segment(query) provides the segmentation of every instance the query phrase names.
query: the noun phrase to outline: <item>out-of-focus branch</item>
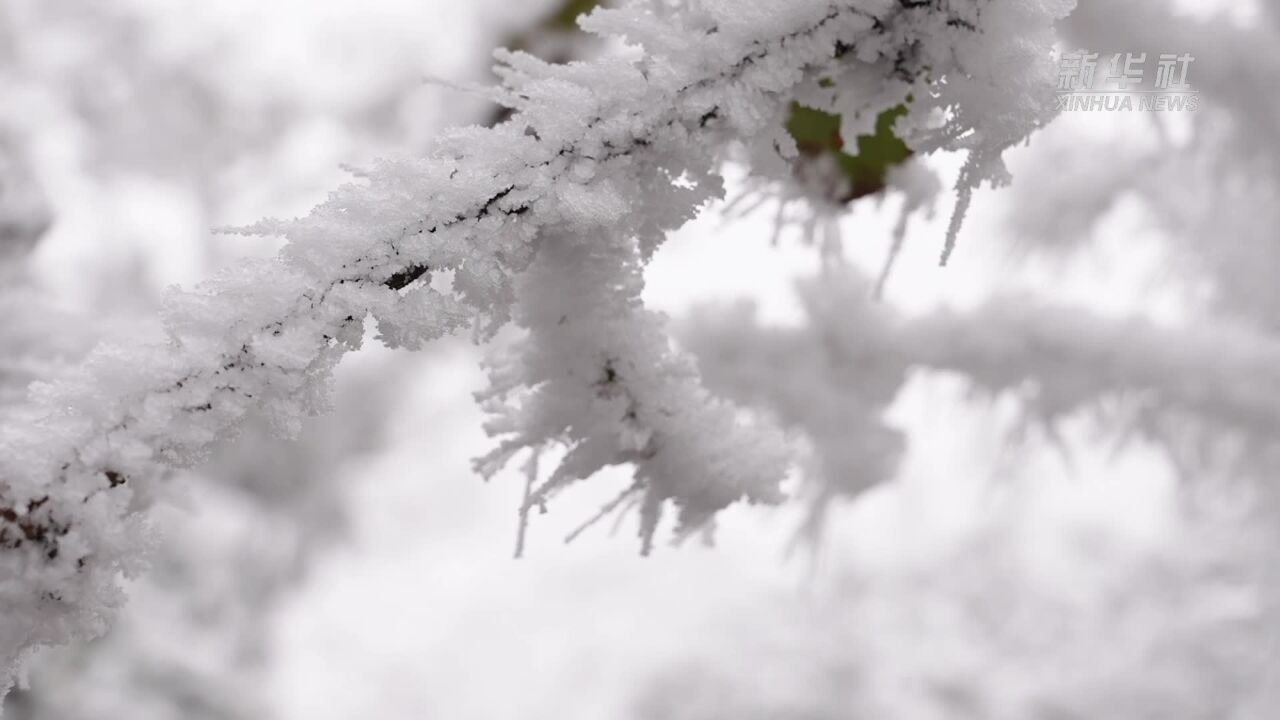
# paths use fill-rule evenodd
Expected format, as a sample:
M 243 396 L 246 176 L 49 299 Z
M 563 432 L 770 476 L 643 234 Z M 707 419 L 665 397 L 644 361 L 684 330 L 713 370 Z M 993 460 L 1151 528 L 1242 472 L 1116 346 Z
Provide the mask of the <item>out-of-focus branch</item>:
M 1270 444 L 1280 428 L 1280 341 L 1242 326 L 1164 327 L 1142 319 L 1119 320 L 1019 297 L 999 298 L 969 312 L 940 311 L 917 318 L 904 317 L 869 299 L 863 280 L 838 274 L 805 284 L 802 293 L 811 323 L 799 329 L 762 327 L 748 307 L 697 312 L 681 332 L 685 344 L 694 352 L 709 386 L 732 398 L 765 408 L 810 437 L 821 460 L 823 481 L 847 496 L 891 477 L 900 442 L 881 416 L 914 372 L 953 374 L 990 395 L 1009 395 L 1024 403 L 1028 416 L 1047 422 L 1115 400 L 1127 404 L 1127 423 L 1144 423 L 1171 414 Z M 872 426 L 887 440 L 869 446 Z

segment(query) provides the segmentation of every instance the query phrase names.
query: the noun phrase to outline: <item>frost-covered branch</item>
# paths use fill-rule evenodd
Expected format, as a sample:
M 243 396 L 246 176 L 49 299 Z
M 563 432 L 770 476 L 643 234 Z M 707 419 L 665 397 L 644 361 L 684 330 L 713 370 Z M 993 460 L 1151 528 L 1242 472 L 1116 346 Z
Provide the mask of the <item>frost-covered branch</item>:
M 762 434 L 745 432 L 731 407 L 710 397 L 638 299 L 642 265 L 665 236 L 720 193 L 719 167 L 733 155 L 745 157 L 755 173 L 778 173 L 797 152 L 781 121 L 793 100 L 839 113 L 854 135 L 886 109 L 915 98 L 898 130 L 914 150 L 965 149 L 971 153 L 961 192 L 1000 174 L 999 154 L 1048 118 L 1050 23 L 1067 8 L 1063 2 L 807 0 L 771 3 L 700 3 L 675 9 L 656 1 L 591 14 L 584 27 L 640 46 L 634 55 L 554 67 L 520 53 L 502 53 L 504 86 L 495 93 L 516 112 L 497 128 L 462 128 L 442 135 L 425 159 L 380 163 L 357 184 L 342 188 L 304 219 L 259 223 L 252 232 L 282 234 L 289 241 L 276 261 L 243 263 L 191 293 L 172 293 L 166 307 L 167 344 L 139 349 L 102 346 L 73 377 L 35 389 L 29 421 L 0 430 L 0 606 L 0 664 L 11 670 L 28 649 L 92 634 L 120 599 L 116 576 L 137 569 L 146 516 L 160 470 L 194 464 L 252 413 L 264 413 L 285 431 L 296 431 L 302 415 L 324 408 L 331 367 L 363 340 L 365 318 L 373 316 L 383 343 L 413 348 L 463 327 L 486 339 L 513 318 L 529 337 L 495 376 L 495 396 L 510 399 L 490 431 L 511 434 L 496 462 L 521 448 L 566 445 L 567 460 L 533 495 L 534 502 L 607 464 L 634 464 L 644 485 L 646 547 L 666 500 L 680 506 L 682 527 L 695 526 L 735 499 L 774 500 L 784 460 Z
M 1242 326 L 1164 327 L 1141 319 L 1113 320 L 1087 311 L 1014 297 L 998 298 L 969 312 L 940 311 L 915 318 L 901 316 L 872 300 L 865 280 L 851 274 L 835 274 L 805 285 L 802 292 L 810 323 L 798 329 L 761 326 L 749 306 L 699 312 L 681 332 L 711 388 L 724 395 L 768 410 L 784 424 L 802 431 L 815 447 L 823 492 L 851 496 L 893 477 L 904 442 L 883 415 L 914 372 L 953 374 L 987 395 L 1015 397 L 1028 416 L 1052 431 L 1054 422 L 1078 411 L 1109 411 L 1125 432 L 1133 429 L 1159 436 L 1161 419 L 1177 416 L 1194 419 L 1208 428 L 1238 432 L 1257 443 L 1269 444 L 1280 426 L 1280 342 Z

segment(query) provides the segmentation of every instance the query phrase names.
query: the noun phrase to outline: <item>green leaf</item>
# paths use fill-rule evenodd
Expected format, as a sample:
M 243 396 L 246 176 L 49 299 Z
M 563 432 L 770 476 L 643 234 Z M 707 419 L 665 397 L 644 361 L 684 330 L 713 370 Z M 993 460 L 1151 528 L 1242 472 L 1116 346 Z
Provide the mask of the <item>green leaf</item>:
M 577 29 L 576 21 L 580 15 L 584 15 L 594 9 L 601 4 L 601 0 L 567 0 L 545 23 L 545 28 L 566 31 L 573 31 Z
M 849 189 L 839 200 L 846 203 L 881 192 L 886 188 L 888 171 L 904 162 L 914 154 L 892 131 L 893 123 L 908 112 L 906 105 L 899 105 L 883 112 L 877 117 L 875 134 L 856 137 L 854 148 L 848 148 L 840 135 L 841 116 L 794 104 L 786 127 L 799 146 L 801 153 L 811 158 L 827 154 L 833 156 L 842 174 L 849 182 Z M 564 0 L 556 11 L 543 22 L 542 27 L 546 30 L 561 32 L 577 32 L 577 18 L 603 4 L 603 0 Z M 831 80 L 823 80 L 821 84 L 828 86 Z M 518 46 L 525 44 L 518 40 Z
M 813 157 L 829 154 L 834 158 L 842 174 L 849 181 L 850 189 L 840 199 L 846 203 L 885 190 L 889 170 L 910 158 L 913 153 L 893 132 L 892 128 L 897 119 L 908 112 L 906 105 L 898 105 L 883 112 L 877 117 L 875 133 L 871 135 L 860 135 L 855 140 L 856 153 L 851 154 L 840 134 L 841 116 L 793 103 L 786 127 L 804 156 Z

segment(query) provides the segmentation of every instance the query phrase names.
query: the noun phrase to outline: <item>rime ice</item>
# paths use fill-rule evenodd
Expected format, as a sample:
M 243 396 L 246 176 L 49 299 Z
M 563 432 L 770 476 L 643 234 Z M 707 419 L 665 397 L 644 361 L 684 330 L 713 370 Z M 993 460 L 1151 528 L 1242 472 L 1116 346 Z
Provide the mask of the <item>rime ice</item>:
M 1068 9 L 1065 2 L 950 2 L 945 7 L 878 0 L 806 0 L 763 3 L 700 2 L 677 9 L 642 0 L 589 16 L 584 28 L 634 43 L 639 53 L 554 66 L 522 53 L 501 53 L 502 95 L 515 113 L 498 128 L 460 128 L 442 135 L 423 158 L 382 162 L 300 220 L 262 222 L 247 231 L 283 235 L 289 243 L 274 261 L 242 264 L 192 292 L 173 294 L 166 303 L 167 344 L 142 348 L 102 346 L 75 373 L 34 390 L 35 420 L 0 429 L 0 663 L 9 678 L 23 655 L 35 646 L 83 639 L 99 631 L 120 597 L 117 576 L 137 568 L 147 509 L 162 468 L 190 466 L 253 412 L 265 413 L 284 434 L 295 433 L 303 416 L 326 409 L 330 371 L 344 353 L 359 347 L 370 316 L 386 344 L 413 348 L 465 327 L 483 340 L 513 322 L 524 334 L 508 355 L 494 358 L 493 387 L 484 397 L 500 447 L 479 466 L 490 473 L 515 453 L 558 445 L 568 449 L 563 462 L 533 488 L 529 503 L 540 504 L 606 465 L 631 464 L 642 501 L 642 548 L 649 549 L 664 508 L 674 507 L 680 534 L 703 525 L 732 502 L 774 502 L 789 458 L 773 427 L 744 422 L 734 406 L 707 393 L 689 359 L 673 348 L 660 317 L 641 306 L 642 266 L 669 233 L 721 194 L 720 168 L 730 157 L 749 158 L 755 173 L 775 176 L 794 152 L 779 128 L 793 98 L 837 111 L 854 127 L 913 97 L 903 137 L 918 152 L 957 148 L 970 153 L 948 251 L 974 186 L 1004 177 L 999 155 L 1049 118 L 1051 22 Z M 447 291 L 432 282 L 445 271 L 453 274 Z

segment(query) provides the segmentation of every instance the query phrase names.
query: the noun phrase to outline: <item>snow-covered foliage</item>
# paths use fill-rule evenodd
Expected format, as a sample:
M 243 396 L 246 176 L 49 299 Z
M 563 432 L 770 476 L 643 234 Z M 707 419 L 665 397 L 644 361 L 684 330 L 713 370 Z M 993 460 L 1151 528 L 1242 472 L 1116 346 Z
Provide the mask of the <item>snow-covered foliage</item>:
M 1141 0 L 1118 7 L 1108 2 L 1086 1 L 1061 24 L 1065 43 L 1103 54 L 1146 47 L 1175 47 L 1195 57 L 1196 89 L 1205 96 L 1198 112 L 1171 116 L 1150 113 L 1133 123 L 1116 123 L 1120 130 L 1089 141 L 1089 152 L 1082 152 L 1077 131 L 1065 126 L 1044 138 L 1054 149 L 1055 161 L 1029 166 L 1014 191 L 1010 224 L 1023 236 L 1023 246 L 1041 251 L 1073 251 L 1093 244 L 1119 212 L 1136 206 L 1158 233 L 1172 263 L 1151 273 L 1162 283 L 1176 277 L 1189 297 L 1209 296 L 1197 311 L 1234 318 L 1270 332 L 1280 303 L 1272 278 L 1279 263 L 1273 230 L 1280 217 L 1275 199 L 1280 190 L 1280 137 L 1277 133 L 1280 100 L 1264 90 L 1280 70 L 1280 62 L 1270 50 L 1280 38 L 1280 22 L 1273 4 L 1256 3 L 1257 20 L 1242 22 L 1222 10 L 1192 17 L 1160 0 Z
M 1062 25 L 1065 45 L 1102 53 L 1174 48 L 1194 54 L 1202 107 L 1194 114 L 1093 115 L 1059 122 L 1018 168 L 1018 181 L 1009 205 L 1017 251 L 1000 266 L 996 288 L 973 308 L 902 311 L 868 301 L 870 282 L 852 271 L 827 272 L 801 288 L 804 317 L 792 325 L 766 323 L 748 306 L 702 310 L 680 333 L 712 390 L 763 410 L 808 443 L 809 532 L 829 531 L 816 546 L 832 553 L 833 499 L 858 496 L 861 521 L 904 491 L 904 448 L 920 453 L 912 428 L 894 424 L 894 405 L 916 385 L 944 378 L 969 391 L 968 397 L 1014 412 L 1016 440 L 1059 447 L 1066 465 L 1087 457 L 1143 458 L 1171 472 L 1169 523 L 1158 539 L 1131 543 L 1100 527 L 1063 528 L 1018 502 L 993 517 L 988 503 L 968 540 L 908 568 L 843 567 L 848 581 L 818 599 L 791 598 L 728 622 L 751 627 L 650 687 L 636 717 L 902 718 L 1262 718 L 1276 715 L 1276 430 L 1276 197 L 1276 98 L 1264 90 L 1275 76 L 1277 10 L 1264 3 L 1191 13 L 1159 0 L 1123 3 L 1085 0 Z M 1068 276 L 1077 270 L 1111 280 L 1116 265 L 1143 275 L 1113 289 L 1136 297 L 1123 311 L 1071 304 Z M 1001 478 L 984 489 L 997 497 L 1038 481 L 1026 454 L 990 473 Z M 1122 503 L 1123 483 L 1094 485 L 1107 503 Z M 1081 299 L 1088 303 L 1108 293 L 1094 284 Z M 1035 285 L 1018 293 L 1004 290 L 1029 276 Z M 961 480 L 941 474 L 931 492 Z M 915 534 L 910 518 L 891 531 Z M 1072 477 L 1072 487 L 1088 487 L 1091 477 Z
M 970 152 L 958 211 L 980 179 L 1003 179 L 998 156 L 1047 119 L 1050 24 L 1068 9 L 1066 2 L 896 2 L 808 0 L 796 3 L 635 3 L 587 17 L 586 29 L 623 38 L 637 48 L 630 54 L 556 67 L 519 53 L 503 54 L 504 83 L 495 96 L 515 109 L 512 119 L 492 129 L 462 128 L 442 135 L 423 159 L 382 162 L 303 219 L 259 223 L 248 231 L 283 235 L 289 241 L 278 260 L 238 265 L 192 293 L 171 293 L 166 310 L 167 344 L 146 348 L 101 347 L 72 376 L 35 389 L 27 422 L 3 427 L 0 593 L 7 612 L 0 626 L 0 657 L 10 670 L 30 648 L 97 633 L 120 598 L 118 575 L 135 571 L 161 469 L 192 465 L 251 414 L 262 413 L 286 433 L 297 432 L 301 416 L 325 408 L 329 373 L 343 353 L 363 343 L 365 317 L 372 316 L 384 343 L 411 348 L 468 326 L 482 340 L 513 320 L 526 334 L 495 367 L 493 432 L 508 436 L 486 470 L 522 448 L 567 447 L 565 461 L 529 496 L 532 505 L 607 464 L 633 464 L 644 501 L 646 548 L 667 500 L 679 507 L 681 529 L 697 527 L 734 500 L 775 501 L 785 462 L 781 446 L 702 390 L 692 366 L 670 346 L 658 317 L 639 305 L 640 268 L 664 237 L 721 192 L 717 168 L 732 155 L 749 158 L 754 172 L 779 173 L 796 151 L 780 123 L 792 100 L 837 110 L 854 131 L 890 107 L 912 100 L 901 135 L 915 150 L 964 149 Z
M 347 461 L 376 446 L 391 387 L 365 379 L 338 398 L 343 417 L 311 424 L 296 443 L 271 442 L 263 428 L 250 427 L 243 440 L 221 449 L 198 473 L 184 476 L 177 504 L 160 507 L 153 518 L 163 542 L 151 551 L 148 575 L 129 586 L 131 608 L 107 637 L 86 646 L 67 647 L 46 655 L 29 668 L 28 689 L 6 698 L 5 713 L 18 719 L 120 717 L 261 717 L 263 705 L 258 677 L 266 657 L 271 606 L 302 577 L 310 558 L 339 538 L 346 524 L 344 497 Z M 23 144 L 6 136 L 0 147 L 0 248 L 0 310 L 7 319 L 0 327 L 0 417 L 12 424 L 27 422 L 31 411 L 21 403 L 31 380 L 51 381 L 84 357 L 103 328 L 72 311 L 53 307 L 46 291 L 30 277 L 28 262 L 53 220 L 50 204 L 30 167 Z M 187 506 L 201 508 L 194 523 Z
M 1039 429 L 1050 442 L 1062 443 L 1059 425 L 1075 418 L 1091 419 L 1117 440 L 1144 440 L 1163 446 L 1183 473 L 1191 477 L 1203 472 L 1185 455 L 1205 452 L 1202 462 L 1227 460 L 1244 467 L 1266 466 L 1271 440 L 1280 424 L 1280 398 L 1274 394 L 1280 379 L 1267 380 L 1280 360 L 1280 344 L 1237 326 L 1166 328 L 1141 319 L 1115 320 L 1078 308 L 1055 307 L 1028 297 L 999 297 L 970 312 L 937 311 L 918 317 L 903 316 L 871 299 L 867 281 L 850 271 L 813 280 L 801 288 L 809 322 L 796 329 L 761 325 L 750 306 L 704 310 L 694 316 L 680 334 L 697 357 L 709 387 L 727 397 L 760 408 L 800 433 L 813 449 L 811 533 L 820 531 L 831 499 L 852 498 L 894 477 L 906 440 L 885 416 L 910 378 L 924 373 L 960 377 L 980 396 L 1014 401 L 1028 426 Z
M 153 510 L 153 524 L 162 542 L 152 550 L 147 573 L 128 585 L 129 603 L 105 636 L 83 646 L 60 647 L 41 654 L 30 665 L 25 689 L 10 695 L 5 715 L 20 720 L 66 720 L 124 716 L 162 720 L 181 718 L 257 719 L 269 714 L 262 677 L 272 656 L 272 626 L 278 607 L 308 575 L 315 559 L 346 536 L 352 468 L 364 454 L 379 447 L 396 384 L 383 381 L 404 376 L 403 369 L 377 364 L 339 378 L 334 415 L 310 421 L 295 443 L 273 442 L 263 428 L 250 426 L 238 441 L 228 444 L 195 473 L 184 473 L 178 498 Z

